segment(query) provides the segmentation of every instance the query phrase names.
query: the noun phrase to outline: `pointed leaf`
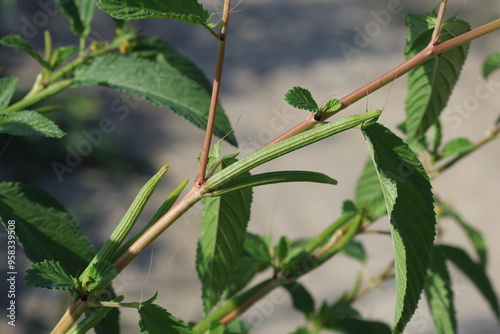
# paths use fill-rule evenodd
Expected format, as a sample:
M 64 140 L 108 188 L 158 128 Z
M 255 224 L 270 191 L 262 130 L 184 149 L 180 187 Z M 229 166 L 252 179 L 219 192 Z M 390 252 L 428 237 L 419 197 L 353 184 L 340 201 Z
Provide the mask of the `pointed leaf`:
M 0 134 L 2 133 L 20 136 L 39 136 L 53 138 L 62 138 L 65 134 L 54 122 L 37 112 L 33 111 L 21 111 L 17 112 L 12 112 L 8 114 L 0 115 Z
M 483 70 L 482 68 L 483 76 L 486 80 L 494 71 L 500 69 L 500 52 L 495 52 L 490 54 L 486 57 L 486 58 L 483 64 Z
M 411 149 L 403 141 L 382 125 L 376 123 L 362 128 L 363 130 L 374 165 L 375 164 L 390 219 L 395 258 L 397 295 L 396 314 L 394 333 L 401 333 L 415 311 L 425 282 L 427 271 L 430 265 L 434 238 L 436 221 L 434 211 L 433 196 L 429 179 L 421 163 Z
M 250 216 L 250 207 L 252 199 L 252 188 L 247 188 L 222 195 L 218 197 L 209 197 L 203 199 L 202 229 L 197 249 L 197 257 L 196 266 L 202 285 L 202 293 L 204 308 L 207 313 L 218 302 L 230 279 L 230 275 L 243 249 L 245 233 Z M 222 160 L 217 171 L 237 161 L 233 158 Z M 248 176 L 248 172 L 243 175 Z
M 446 143 L 445 147 L 443 149 L 442 153 L 441 153 L 443 157 L 447 157 L 452 155 L 461 154 L 469 151 L 473 149 L 474 149 L 475 145 L 467 139 L 465 138 L 456 138 Z
M 440 252 L 439 248 L 435 247 L 431 265 L 426 281 L 425 288 L 425 292 L 427 300 L 434 323 L 435 334 L 454 334 L 457 332 L 457 328 L 454 305 L 454 299 L 452 287 L 452 283 L 444 258 Z
M 308 290 L 304 286 L 296 282 L 284 284 L 284 288 L 288 290 L 292 298 L 293 307 L 298 311 L 303 313 L 307 317 L 315 312 L 314 300 Z
M 246 188 L 250 188 L 258 186 L 290 182 L 310 182 L 327 184 L 336 185 L 338 182 L 326 175 L 321 173 L 305 171 L 279 171 L 275 172 L 270 172 L 253 175 L 249 175 L 246 177 L 241 177 L 229 182 L 224 185 L 222 189 L 212 192 L 212 195 L 216 196 L 237 190 Z
M 319 107 L 315 101 L 312 97 L 311 93 L 307 89 L 300 87 L 294 87 L 288 91 L 285 95 L 285 101 L 294 108 L 308 110 L 312 112 L 316 112 L 319 111 Z
M 0 112 L 1 112 L 8 106 L 11 99 L 15 91 L 15 88 L 18 82 L 18 78 L 14 77 L 9 77 L 11 78 L 0 78 Z
M 443 205 L 442 214 L 444 216 L 450 217 L 454 219 L 464 231 L 469 239 L 475 250 L 479 259 L 479 264 L 486 268 L 488 258 L 486 241 L 480 232 L 469 223 L 464 220 L 453 208 L 448 205 Z
M 287 256 L 291 247 L 291 243 L 287 236 L 281 236 L 276 247 L 276 251 L 275 251 L 277 258 L 278 262 L 281 263 Z
M 83 271 L 95 253 L 91 245 L 87 239 L 81 232 L 71 216 L 54 198 L 37 188 L 26 184 L 3 182 L 0 185 L 0 218 L 4 226 L 8 229 L 8 221 L 15 220 L 15 234 L 27 257 L 33 262 L 41 262 L 45 260 L 53 260 L 58 262 L 67 269 L 69 274 L 75 276 Z
M 248 257 L 255 261 L 260 261 L 265 263 L 272 264 L 272 259 L 269 252 L 270 246 L 270 242 L 269 237 L 264 237 L 247 232 L 245 234 L 244 247 L 242 256 Z
M 189 23 L 206 25 L 210 17 L 209 13 L 195 0 L 185 0 L 181 1 L 175 0 L 164 0 L 160 1 L 156 0 L 98 0 L 97 4 L 99 8 L 113 17 L 119 19 L 130 20 L 134 19 L 157 18 L 169 18 Z
M 467 55 L 469 45 L 467 43 L 445 53 L 439 57 L 433 58 L 409 72 L 408 78 L 409 82 L 409 89 L 406 104 L 406 110 L 407 118 L 406 123 L 408 138 L 413 140 L 424 135 L 427 130 L 438 118 L 446 104 L 458 79 Z M 418 15 L 407 15 L 407 25 L 411 28 L 406 41 L 405 54 L 407 60 L 425 48 L 429 43 L 436 20 L 436 13 Z M 458 36 L 470 30 L 470 26 L 466 22 L 452 18 L 442 24 L 441 41 L 445 41 Z
M 342 252 L 346 255 L 359 261 L 362 263 L 366 263 L 367 261 L 367 257 L 363 244 L 355 240 L 350 240 L 342 250 Z
M 27 270 L 25 278 L 27 287 L 38 287 L 50 289 L 69 290 L 76 288 L 76 279 L 66 272 L 59 262 L 46 260 L 45 261 L 32 264 Z
M 140 306 L 138 310 L 140 317 L 139 324 L 141 334 L 163 334 L 167 333 L 186 334 L 190 334 L 192 332 L 188 325 L 181 320 L 172 315 L 163 308 L 155 304 L 146 303 Z
M 63 14 L 70 20 L 70 24 L 72 32 L 77 35 L 82 37 L 86 37 L 89 33 L 91 28 L 90 24 L 92 20 L 94 9 L 94 4 L 95 0 L 56 0 L 58 6 Z
M 386 213 L 386 206 L 376 169 L 370 157 L 366 162 L 365 166 L 358 180 L 356 188 L 356 194 L 355 196 L 356 206 L 363 210 L 363 213 L 375 220 Z
M 497 318 L 500 319 L 500 310 L 497 296 L 483 266 L 474 262 L 464 250 L 454 247 L 446 245 L 437 246 L 445 258 L 451 261 L 471 280 L 488 303 Z
M 0 39 L 0 44 L 2 44 L 9 47 L 16 48 L 24 52 L 30 56 L 35 60 L 41 65 L 47 69 L 50 65 L 44 60 L 42 58 L 35 49 L 28 44 L 20 35 L 8 35 Z
M 200 84 L 169 64 L 161 64 L 142 59 L 117 55 L 105 55 L 92 61 L 86 66 L 82 67 L 75 71 L 75 86 L 83 86 L 102 85 L 111 87 L 118 90 L 139 95 L 153 104 L 171 109 L 179 115 L 185 118 L 198 127 L 205 130 L 207 122 L 211 95 Z M 214 133 L 221 138 L 228 134 L 231 130 L 230 124 L 221 107 L 219 107 L 216 118 Z M 232 145 L 236 145 L 236 139 L 232 133 L 224 138 Z

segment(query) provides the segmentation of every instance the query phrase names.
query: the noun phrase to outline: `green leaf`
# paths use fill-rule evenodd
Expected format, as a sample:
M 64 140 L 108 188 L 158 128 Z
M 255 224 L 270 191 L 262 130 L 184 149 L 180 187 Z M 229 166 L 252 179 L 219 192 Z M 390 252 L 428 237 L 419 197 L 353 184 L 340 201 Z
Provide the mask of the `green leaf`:
M 110 262 L 106 261 L 99 261 L 91 264 L 88 270 L 88 275 L 85 276 L 83 281 L 81 282 L 83 287 L 86 291 L 91 292 L 95 288 L 103 281 L 109 280 L 116 276 L 117 273 L 116 270 Z
M 363 128 L 363 132 L 374 164 L 375 164 L 390 219 L 392 236 L 394 248 L 397 295 L 396 314 L 394 333 L 401 333 L 415 311 L 423 288 L 428 269 L 430 265 L 436 224 L 433 201 L 433 196 L 429 179 L 422 165 L 412 150 L 398 137 L 385 127 L 377 123 Z
M 364 122 L 379 116 L 382 112 L 379 110 L 374 110 L 363 114 L 348 116 L 314 128 L 263 148 L 243 158 L 234 164 L 208 179 L 204 186 L 209 190 L 216 189 L 223 184 L 229 179 L 231 179 L 264 163 L 323 139 L 352 128 Z
M 307 89 L 300 87 L 294 87 L 288 91 L 285 95 L 285 101 L 294 108 L 308 110 L 312 112 L 316 112 L 319 111 L 319 107 L 315 101 L 312 97 L 311 93 Z
M 310 331 L 308 327 L 300 327 L 290 334 L 317 334 L 320 332 L 316 331 Z
M 385 202 L 376 169 L 370 157 L 366 162 L 365 166 L 358 180 L 355 197 L 356 206 L 362 209 L 363 213 L 368 216 L 373 220 L 375 220 L 382 216 L 386 213 L 386 207 Z
M 209 311 L 218 302 L 230 279 L 231 273 L 243 249 L 245 233 L 250 216 L 250 207 L 252 200 L 252 192 L 251 187 L 215 197 L 203 198 L 202 228 L 197 250 L 197 257 L 196 266 L 202 286 L 202 294 L 205 313 Z M 236 162 L 236 158 L 222 158 L 221 164 L 217 167 L 216 172 Z M 211 159 L 210 167 L 216 160 Z M 243 175 L 248 176 L 249 172 Z
M 367 257 L 363 244 L 355 240 L 350 240 L 345 246 L 342 250 L 342 252 L 346 255 L 355 259 L 361 262 L 362 263 L 366 263 L 367 261 Z
M 75 86 L 82 86 L 102 85 L 111 87 L 121 91 L 136 94 L 156 105 L 169 108 L 201 129 L 205 130 L 207 122 L 211 96 L 204 87 L 171 65 L 166 63 L 161 64 L 143 59 L 107 54 L 92 61 L 86 66 L 82 66 L 75 71 Z M 221 138 L 228 134 L 231 130 L 230 124 L 221 107 L 219 107 L 216 115 L 214 133 Z M 232 133 L 224 138 L 231 144 L 236 146 L 236 139 Z
M 15 91 L 15 88 L 18 82 L 18 78 L 14 77 L 9 77 L 11 78 L 0 78 L 0 112 L 1 112 L 8 106 L 11 99 Z
M 406 100 L 406 126 L 409 140 L 414 140 L 424 135 L 427 130 L 438 118 L 445 106 L 459 77 L 463 65 L 467 56 L 469 43 L 467 43 L 430 60 L 410 71 L 408 77 L 409 87 L 408 96 Z M 436 21 L 436 13 L 418 15 L 407 15 L 407 25 L 411 28 L 406 41 L 405 56 L 409 59 L 428 46 Z M 441 34 L 441 42 L 451 39 L 469 31 L 470 27 L 466 22 L 452 18 L 443 23 Z
M 303 171 L 278 171 L 276 172 L 270 172 L 253 175 L 249 175 L 246 177 L 240 177 L 223 185 L 221 189 L 213 191 L 209 196 L 216 196 L 237 190 L 246 188 L 250 188 L 258 186 L 290 182 L 311 182 L 335 185 L 338 183 L 336 180 L 324 174 L 315 172 Z
M 272 265 L 272 260 L 269 251 L 269 245 L 267 241 L 260 236 L 246 232 L 242 253 L 237 261 L 236 265 L 231 273 L 230 278 L 225 291 L 225 297 L 226 299 L 230 298 L 243 289 L 253 278 L 258 273 L 263 271 Z
M 447 205 L 442 205 L 442 215 L 453 218 L 459 225 L 464 231 L 469 239 L 475 250 L 479 259 L 479 264 L 485 268 L 486 268 L 488 256 L 487 253 L 487 247 L 486 242 L 482 234 L 469 223 L 464 220 L 451 206 Z
M 332 320 L 325 324 L 325 328 L 327 328 L 341 333 L 350 334 L 370 333 L 371 334 L 390 334 L 392 329 L 386 324 L 381 322 L 364 320 L 356 318 L 337 318 Z
M 435 248 L 433 254 L 431 266 L 425 284 L 425 292 L 427 300 L 434 323 L 435 333 L 438 334 L 454 334 L 457 332 L 457 328 L 453 298 L 452 284 L 444 258 L 440 252 L 439 248 Z
M 163 308 L 155 304 L 147 303 L 143 303 L 138 310 L 140 317 L 139 324 L 141 334 L 163 334 L 167 333 L 186 334 L 192 333 L 191 329 L 181 320 L 172 315 Z
M 475 145 L 467 139 L 465 138 L 456 138 L 446 143 L 441 154 L 444 157 L 452 156 L 453 155 L 465 153 L 473 149 L 474 149 Z
M 161 64 L 167 64 L 176 69 L 188 78 L 196 82 L 209 93 L 211 94 L 212 89 L 212 85 L 207 78 L 205 74 L 196 64 L 163 41 L 157 38 L 138 38 L 132 41 L 132 49 L 131 56 L 142 58 Z
M 291 247 L 291 243 L 289 239 L 285 236 L 281 236 L 276 247 L 276 253 L 278 262 L 281 263 L 287 256 Z
M 24 52 L 30 56 L 39 63 L 42 67 L 47 68 L 49 67 L 49 64 L 44 60 L 42 58 L 35 49 L 28 44 L 20 35 L 8 35 L 0 39 L 0 44 L 2 44 L 9 47 L 16 48 Z
M 33 111 L 20 111 L 18 112 L 13 112 L 8 114 L 0 115 L 0 133 L 21 136 L 39 136 L 53 138 L 62 138 L 65 134 L 54 122 L 37 112 Z
M 308 290 L 304 286 L 296 282 L 284 284 L 284 288 L 288 290 L 292 298 L 293 307 L 298 311 L 303 313 L 307 317 L 315 312 L 314 300 Z
M 226 327 L 224 334 L 250 334 L 252 329 L 252 327 L 248 324 L 242 321 L 236 319 L 236 320 L 231 321 Z
M 99 8 L 113 17 L 119 19 L 130 20 L 134 19 L 157 18 L 168 18 L 195 24 L 207 25 L 210 18 L 209 13 L 195 0 L 185 0 L 181 1 L 175 0 L 164 0 L 160 1 L 156 0 L 98 0 L 97 4 Z
M 56 68 L 70 57 L 78 53 L 79 49 L 77 46 L 76 46 L 70 45 L 72 46 L 66 46 L 58 48 L 55 50 L 50 65 L 52 69 Z
M 483 64 L 482 73 L 483 71 L 483 76 L 486 80 L 494 71 L 500 69 L 500 52 L 495 52 L 490 54 L 486 57 L 486 58 Z
M 76 279 L 66 272 L 59 262 L 46 260 L 45 261 L 32 264 L 27 270 L 25 278 L 27 287 L 38 287 L 50 289 L 65 290 L 70 290 L 76 288 Z
M 94 11 L 94 0 L 56 0 L 57 3 L 62 13 L 69 19 L 72 32 L 77 35 L 81 37 L 86 37 L 89 33 L 91 29 L 91 23 Z
M 441 245 L 437 246 L 445 258 L 451 261 L 471 280 L 488 303 L 497 318 L 500 319 L 500 310 L 497 296 L 483 266 L 473 261 L 465 251 L 461 249 L 447 245 Z
M 339 100 L 335 99 L 331 99 L 325 103 L 321 108 L 321 112 L 333 113 L 340 109 L 342 106 L 342 104 Z
M 53 260 L 58 262 L 65 268 L 70 275 L 75 276 L 83 271 L 95 253 L 91 245 L 79 229 L 71 216 L 56 200 L 46 193 L 35 187 L 20 183 L 1 182 L 0 187 L 0 219 L 7 230 L 10 221 L 15 221 L 15 234 L 18 239 L 19 245 L 23 248 L 26 255 L 32 262 L 41 262 L 45 260 Z

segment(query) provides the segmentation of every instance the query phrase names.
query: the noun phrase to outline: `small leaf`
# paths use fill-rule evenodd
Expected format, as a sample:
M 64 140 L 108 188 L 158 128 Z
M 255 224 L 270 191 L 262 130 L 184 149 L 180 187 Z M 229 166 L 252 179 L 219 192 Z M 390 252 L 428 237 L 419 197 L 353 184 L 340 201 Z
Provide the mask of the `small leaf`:
M 249 175 L 246 177 L 240 177 L 232 181 L 227 182 L 222 188 L 223 189 L 213 191 L 209 196 L 216 196 L 236 190 L 253 187 L 280 183 L 295 182 L 310 182 L 336 185 L 337 181 L 322 173 L 303 171 L 278 171 L 276 172 L 270 172 L 253 175 Z
M 65 46 L 59 48 L 54 51 L 53 57 L 51 61 L 51 68 L 55 69 L 56 68 L 70 57 L 75 54 L 79 52 L 79 48 L 75 46 Z
M 342 107 L 342 103 L 339 100 L 335 99 L 331 99 L 321 107 L 321 110 L 322 112 L 333 113 L 340 109 Z
M 432 262 L 430 267 L 425 286 L 425 292 L 432 317 L 433 317 L 435 333 L 438 334 L 456 334 L 457 328 L 453 298 L 452 284 L 444 258 L 440 252 L 439 248 L 435 248 L 433 254 Z
M 192 333 L 191 329 L 181 320 L 172 315 L 163 308 L 155 304 L 143 303 L 138 310 L 140 317 L 139 324 L 141 334 L 163 334 L 167 333 L 186 334 Z
M 307 89 L 300 87 L 294 87 L 288 91 L 285 95 L 285 101 L 294 108 L 308 110 L 312 112 L 316 112 L 319 111 L 319 107 L 315 101 L 312 97 L 311 93 Z
M 302 312 L 307 318 L 315 312 L 314 300 L 308 290 L 302 285 L 296 282 L 284 284 L 284 288 L 288 290 L 292 298 L 293 306 L 297 311 Z
M 365 166 L 358 180 L 355 198 L 357 208 L 358 207 L 362 210 L 365 215 L 369 216 L 372 220 L 376 220 L 387 212 L 386 206 L 379 180 L 375 167 L 370 157 L 366 162 Z
M 209 13 L 195 0 L 185 0 L 181 1 L 175 0 L 165 0 L 161 1 L 151 0 L 98 0 L 97 4 L 99 8 L 113 17 L 119 19 L 130 20 L 134 19 L 157 18 L 169 18 L 189 23 L 206 25 L 210 17 Z
M 75 86 L 83 86 L 102 85 L 111 87 L 118 90 L 139 95 L 153 104 L 163 107 L 167 107 L 179 115 L 183 117 L 201 129 L 205 130 L 208 119 L 208 112 L 210 104 L 211 96 L 204 87 L 190 77 L 170 64 L 161 64 L 144 59 L 114 55 L 105 55 L 92 61 L 87 65 L 78 68 L 75 72 Z M 219 107 L 216 115 L 214 134 L 224 139 L 236 147 L 236 140 L 233 133 L 226 135 L 231 132 L 231 126 L 222 108 Z
M 0 78 L 0 112 L 1 112 L 8 106 L 11 99 L 15 91 L 15 88 L 18 82 L 18 78 L 14 77 L 10 77 L 12 78 Z
M 37 136 L 53 138 L 62 138 L 65 134 L 54 122 L 37 112 L 33 111 L 21 111 L 17 112 L 13 112 L 5 115 L 0 115 L 0 134 L 2 133 L 20 136 Z
M 30 56 L 39 63 L 43 67 L 48 68 L 49 64 L 44 60 L 42 58 L 35 49 L 28 44 L 20 35 L 8 35 L 0 39 L 0 44 L 2 44 L 9 47 L 16 48 L 24 52 Z
M 451 261 L 471 280 L 488 303 L 497 318 L 500 319 L 500 310 L 497 297 L 490 280 L 488 277 L 484 267 L 474 262 L 464 250 L 454 247 L 446 245 L 437 246 L 445 258 Z
M 45 261 L 32 264 L 27 270 L 25 278 L 27 287 L 38 287 L 50 289 L 65 290 L 70 290 L 75 288 L 76 284 L 76 279 L 66 272 L 59 262 L 46 260 Z
M 456 138 L 446 143 L 445 147 L 443 148 L 442 155 L 444 157 L 452 156 L 453 155 L 465 153 L 473 149 L 474 149 L 475 145 L 467 139 L 465 138 Z
M 88 270 L 88 275 L 86 276 L 84 281 L 82 281 L 82 285 L 85 291 L 91 292 L 95 288 L 103 281 L 109 280 L 116 276 L 117 272 L 113 265 L 107 261 L 100 261 L 91 264 Z
M 291 247 L 291 243 L 289 239 L 285 236 L 281 236 L 283 237 L 280 237 L 279 241 L 276 247 L 276 253 L 278 262 L 281 263 L 287 256 Z
M 363 244 L 355 240 L 350 240 L 342 250 L 342 252 L 346 255 L 355 259 L 361 262 L 362 263 L 366 263 L 367 261 L 367 257 Z
M 394 248 L 397 297 L 394 333 L 402 333 L 405 326 L 417 308 L 419 299 L 424 286 L 427 270 L 430 266 L 434 239 L 436 222 L 430 182 L 425 170 L 415 154 L 402 140 L 382 125 L 377 123 L 362 128 L 373 161 L 375 165 L 385 200 L 390 220 Z
M 245 233 L 250 216 L 250 207 L 252 200 L 252 192 L 251 187 L 215 197 L 208 197 L 203 199 L 202 229 L 198 244 L 196 266 L 202 286 L 202 294 L 205 313 L 211 310 L 220 299 L 243 248 Z M 236 162 L 235 158 L 223 159 L 215 173 Z M 216 160 L 211 159 L 209 169 Z M 248 172 L 243 175 L 248 176 Z
M 247 232 L 245 234 L 244 248 L 243 251 L 243 256 L 249 257 L 255 261 L 260 261 L 265 263 L 272 264 L 272 260 L 269 253 L 270 243 L 269 237 L 264 237 Z
M 466 43 L 435 58 L 431 59 L 409 72 L 408 79 L 409 85 L 408 96 L 406 102 L 406 125 L 408 137 L 411 141 L 424 135 L 427 130 L 439 117 L 446 104 L 459 77 L 463 65 L 467 56 L 469 43 Z M 429 14 L 407 16 L 407 25 L 411 28 L 406 41 L 405 54 L 406 58 L 409 59 L 428 46 L 436 21 L 436 12 Z M 469 31 L 471 27 L 466 22 L 452 18 L 443 23 L 441 34 L 441 42 L 451 39 Z
M 83 271 L 95 253 L 92 246 L 87 239 L 81 232 L 72 217 L 56 200 L 46 193 L 35 187 L 20 183 L 1 182 L 0 187 L 0 220 L 7 229 L 9 221 L 15 221 L 15 231 L 19 244 L 23 248 L 26 255 L 32 262 L 41 262 L 45 260 L 53 260 L 58 262 L 67 269 L 69 274 L 75 276 Z
M 500 52 L 495 52 L 490 54 L 486 57 L 486 58 L 483 64 L 482 73 L 483 71 L 483 76 L 486 80 L 494 71 L 500 69 Z
M 81 37 L 85 37 L 89 34 L 91 27 L 91 23 L 93 15 L 94 9 L 94 0 L 56 0 L 57 4 L 61 11 L 70 21 L 71 29 L 73 33 Z

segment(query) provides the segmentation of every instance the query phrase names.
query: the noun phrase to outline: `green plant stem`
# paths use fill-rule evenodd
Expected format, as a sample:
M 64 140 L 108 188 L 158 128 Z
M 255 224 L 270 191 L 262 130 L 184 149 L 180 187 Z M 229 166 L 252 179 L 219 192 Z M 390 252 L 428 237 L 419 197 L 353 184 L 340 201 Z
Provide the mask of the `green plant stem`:
M 50 334 L 63 334 L 67 332 L 73 325 L 90 307 L 86 302 L 79 300 L 71 303 L 67 310 L 58 323 L 54 328 Z
M 448 51 L 494 31 L 500 29 L 500 19 L 498 19 L 454 38 L 441 43 L 434 44 L 430 43 L 426 48 L 395 68 L 360 88 L 347 95 L 339 100 L 343 106 L 335 112 L 331 113 L 325 112 L 315 116 L 314 123 L 309 117 L 305 120 L 264 146 L 265 147 L 281 141 L 292 136 L 305 131 L 310 128 L 319 125 L 327 119 L 356 102 L 405 74 L 411 70 L 421 65 L 432 58 L 440 55 Z
M 329 238 L 339 229 L 348 222 L 354 217 L 355 213 L 347 213 L 343 215 L 333 223 L 331 224 L 317 236 L 307 244 L 304 250 L 307 254 L 312 252 Z
M 472 149 L 463 153 L 459 154 L 454 158 L 442 166 L 433 171 L 429 172 L 429 176 L 431 179 L 435 178 L 453 166 L 467 156 L 476 151 L 491 141 L 497 138 L 500 133 L 500 124 L 496 123 L 498 124 L 493 125 L 481 139 L 475 143 Z
M 211 101 L 207 123 L 207 128 L 205 134 L 204 144 L 200 158 L 198 173 L 195 182 L 199 185 L 203 184 L 206 179 L 205 175 L 208 162 L 208 158 L 213 134 L 213 131 L 218 103 L 224 61 L 228 26 L 229 22 L 230 6 L 231 0 L 225 0 L 224 5 L 220 38 L 218 42 L 218 51 L 213 85 L 212 92 Z
M 218 321 L 225 324 L 228 323 L 240 315 L 257 301 L 275 288 L 281 286 L 281 282 L 277 279 L 273 278 L 264 281 L 260 283 L 228 301 L 226 303 L 197 324 L 193 329 L 193 333 L 203 333 L 209 324 L 214 321 Z
M 439 42 L 440 35 L 445 11 L 446 11 L 447 1 L 448 0 L 442 0 L 440 6 L 436 22 L 435 28 L 432 35 L 431 40 L 431 44 L 435 44 Z
M 10 113 L 10 112 L 26 110 L 27 108 L 52 96 L 60 92 L 73 84 L 73 79 L 65 79 L 67 80 L 60 81 L 50 85 L 43 89 L 37 91 L 17 102 L 11 105 L 4 110 L 4 113 Z

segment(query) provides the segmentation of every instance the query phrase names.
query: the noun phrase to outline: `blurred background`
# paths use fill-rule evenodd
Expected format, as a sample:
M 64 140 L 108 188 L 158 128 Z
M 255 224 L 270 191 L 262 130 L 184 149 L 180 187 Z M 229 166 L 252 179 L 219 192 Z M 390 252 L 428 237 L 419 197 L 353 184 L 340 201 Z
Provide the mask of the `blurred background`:
M 283 100 L 284 93 L 294 85 L 308 88 L 318 102 L 342 97 L 401 63 L 406 33 L 405 18 L 408 13 L 420 14 L 434 9 L 440 1 L 382 0 L 329 1 L 325 0 L 233 1 L 221 97 L 223 106 L 232 123 L 243 156 L 249 154 L 305 118 L 309 112 L 292 109 Z M 142 185 L 165 163 L 172 165 L 147 207 L 138 225 L 147 221 L 168 194 L 184 179 L 194 180 L 204 132 L 168 111 L 105 87 L 69 89 L 48 102 L 64 106 L 51 117 L 69 134 L 61 140 L 15 137 L 0 159 L 0 179 L 31 183 L 51 194 L 69 210 L 94 245 L 100 246 L 111 232 Z M 255 188 L 249 232 L 271 235 L 276 242 L 282 234 L 294 238 L 313 236 L 339 216 L 343 200 L 354 198 L 355 185 L 368 154 L 362 135 L 357 131 L 349 131 L 260 167 L 259 171 L 298 169 L 322 172 L 338 180 L 338 187 L 310 184 L 287 184 Z M 114 283 L 115 291 L 129 301 L 148 298 L 159 290 L 157 303 L 185 321 L 199 321 L 202 311 L 200 286 L 194 266 L 201 206 L 195 206 L 128 267 Z M 498 205 L 500 192 L 500 145 L 498 141 L 489 144 L 435 180 L 433 184 L 435 193 L 459 210 L 463 217 L 484 234 L 489 248 L 489 274 L 496 290 L 500 292 L 500 230 Z M 473 42 L 459 81 L 443 114 L 444 140 L 464 136 L 476 142 L 498 117 L 500 101 L 499 87 L 500 73 L 494 74 L 489 81 L 495 91 L 467 113 L 459 114 L 457 108 L 485 82 L 480 75 L 483 60 L 489 53 L 500 50 L 498 31 Z M 340 255 L 300 280 L 316 298 L 318 308 L 322 301 L 332 303 L 352 286 L 356 273 L 361 270 L 366 278 L 376 274 L 392 260 L 392 242 L 387 236 L 365 235 L 356 239 L 363 242 L 369 256 L 368 265 L 364 268 L 356 262 Z M 63 14 L 50 10 L 53 1 L 3 0 L 0 6 L 0 35 L 20 34 L 43 54 L 43 30 L 51 30 L 54 47 L 79 43 Z M 216 43 L 204 28 L 169 20 L 155 19 L 131 22 L 133 27 L 148 37 L 158 36 L 194 61 L 211 78 L 214 71 Z M 17 301 L 19 306 L 15 328 L 7 326 L 5 318 L 0 322 L 1 333 L 44 333 L 50 331 L 64 311 L 68 301 L 68 294 L 39 289 L 25 289 L 19 279 Z M 452 267 L 458 321 L 460 333 L 499 333 L 498 325 L 490 309 L 467 278 Z M 289 333 L 305 322 L 302 315 L 293 310 L 287 292 L 276 289 L 276 302 L 263 301 L 241 317 L 254 327 L 253 333 Z M 349 107 L 342 116 L 374 109 L 384 109 L 381 122 L 392 129 L 403 120 L 407 83 L 405 77 Z M 83 139 L 82 131 L 96 129 L 104 117 L 112 118 L 116 127 L 73 171 L 58 179 L 52 167 L 54 161 L 64 162 L 69 149 Z M 390 279 L 354 305 L 368 319 L 393 323 L 395 303 L 395 281 Z M 0 76 L 19 76 L 18 99 L 29 90 L 39 70 L 37 64 L 23 54 L 0 46 Z M 447 17 L 455 15 L 475 28 L 499 17 L 500 2 L 484 0 L 475 2 L 449 1 Z M 115 26 L 107 15 L 96 9 L 90 41 L 112 40 Z M 432 320 L 423 301 L 404 333 L 433 333 Z M 452 221 L 442 224 L 445 242 L 468 247 L 465 237 Z M 139 333 L 136 310 L 123 310 L 121 318 L 123 333 Z M 365 31 L 369 22 L 374 28 L 368 41 L 353 54 L 342 52 L 342 44 L 354 46 L 359 31 Z M 377 21 L 377 13 L 393 5 L 402 10 L 384 22 Z M 222 0 L 205 0 L 204 5 L 209 12 L 222 12 Z M 122 121 L 111 110 L 117 104 L 129 108 L 130 114 Z M 19 273 L 30 265 L 18 249 Z M 388 221 L 383 219 L 373 227 L 388 230 Z M 234 152 L 235 148 L 223 144 L 223 154 Z M 2 292 L 1 307 L 5 311 L 6 299 Z M 4 146 L 6 136 L 0 136 L 0 147 Z

